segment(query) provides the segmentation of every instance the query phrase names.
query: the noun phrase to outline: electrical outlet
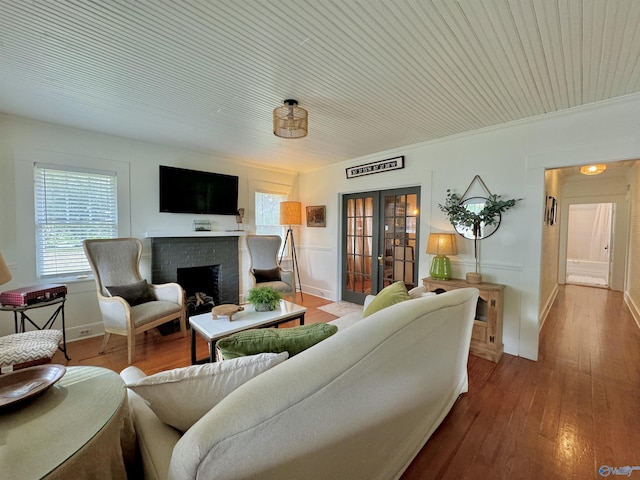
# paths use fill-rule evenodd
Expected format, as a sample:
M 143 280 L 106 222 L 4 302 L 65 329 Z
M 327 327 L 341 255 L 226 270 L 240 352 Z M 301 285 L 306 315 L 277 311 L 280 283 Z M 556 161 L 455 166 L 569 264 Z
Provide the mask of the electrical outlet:
M 91 329 L 87 328 L 88 329 L 84 329 L 80 330 L 79 335 L 80 336 L 87 336 L 91 334 Z

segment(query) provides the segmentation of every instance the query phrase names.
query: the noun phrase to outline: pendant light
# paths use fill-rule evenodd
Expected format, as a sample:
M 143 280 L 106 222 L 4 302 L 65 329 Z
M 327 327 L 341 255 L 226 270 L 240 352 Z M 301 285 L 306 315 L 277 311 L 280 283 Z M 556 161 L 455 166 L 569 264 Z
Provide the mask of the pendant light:
M 295 139 L 307 136 L 308 130 L 308 114 L 306 110 L 298 106 L 298 102 L 292 99 L 288 99 L 284 101 L 284 106 L 276 107 L 273 112 L 273 133 L 279 137 L 289 139 Z

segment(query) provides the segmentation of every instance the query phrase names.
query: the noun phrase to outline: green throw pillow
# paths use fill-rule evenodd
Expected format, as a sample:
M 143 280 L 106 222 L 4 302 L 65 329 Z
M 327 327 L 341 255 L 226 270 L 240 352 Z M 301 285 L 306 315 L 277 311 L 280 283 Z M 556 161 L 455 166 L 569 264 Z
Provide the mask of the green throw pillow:
M 291 357 L 336 333 L 338 329 L 335 325 L 323 323 L 317 323 L 297 327 L 277 329 L 279 328 L 254 329 L 242 331 L 217 341 L 216 345 L 225 360 L 268 352 L 279 353 L 287 351 Z
M 365 310 L 363 314 L 363 318 L 368 316 L 378 311 L 395 304 L 412 298 L 409 295 L 404 282 L 398 281 L 386 287 L 378 293 Z

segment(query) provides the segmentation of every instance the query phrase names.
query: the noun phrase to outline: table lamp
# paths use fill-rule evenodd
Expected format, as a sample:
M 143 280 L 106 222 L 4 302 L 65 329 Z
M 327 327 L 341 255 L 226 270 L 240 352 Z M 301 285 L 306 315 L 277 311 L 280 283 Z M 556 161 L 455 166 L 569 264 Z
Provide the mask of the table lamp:
M 457 255 L 456 234 L 431 233 L 429 236 L 426 253 L 435 255 L 431 262 L 430 274 L 431 278 L 438 280 L 447 280 L 451 278 L 451 268 L 449 259 L 446 255 Z
M 1 253 L 0 254 L 0 285 L 2 285 L 8 282 L 12 279 L 12 275 Z

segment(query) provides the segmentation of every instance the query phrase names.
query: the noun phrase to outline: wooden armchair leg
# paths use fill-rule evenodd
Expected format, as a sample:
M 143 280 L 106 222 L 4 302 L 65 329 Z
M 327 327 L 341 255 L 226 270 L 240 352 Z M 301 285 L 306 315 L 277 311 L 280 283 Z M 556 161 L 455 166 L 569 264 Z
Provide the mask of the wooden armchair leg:
M 103 339 L 103 341 L 99 351 L 100 354 L 104 353 L 105 350 L 111 334 L 107 332 L 105 332 Z
M 128 349 L 128 362 L 130 365 L 133 363 L 133 359 L 135 354 L 135 335 L 128 335 L 127 337 Z
M 183 311 L 183 313 L 180 318 L 180 329 L 182 333 L 183 338 L 184 337 L 187 335 L 186 322 L 186 316 Z

